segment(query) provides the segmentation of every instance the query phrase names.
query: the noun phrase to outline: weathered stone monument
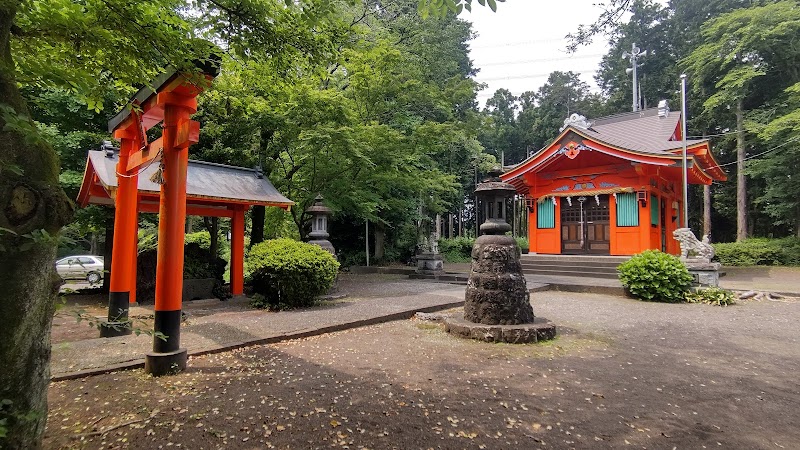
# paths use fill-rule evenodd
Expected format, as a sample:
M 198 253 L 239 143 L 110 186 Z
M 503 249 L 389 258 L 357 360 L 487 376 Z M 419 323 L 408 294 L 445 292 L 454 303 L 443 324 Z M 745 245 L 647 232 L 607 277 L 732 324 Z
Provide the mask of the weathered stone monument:
M 710 286 L 717 287 L 719 284 L 719 280 L 721 264 L 717 263 L 711 261 L 715 253 L 706 236 L 702 241 L 698 240 L 690 228 L 678 228 L 673 233 L 673 237 L 680 242 L 681 254 L 680 258 L 694 278 L 694 283 L 705 287 Z
M 419 246 L 421 253 L 416 256 L 417 263 L 416 274 L 437 276 L 444 273 L 443 258 L 438 249 L 438 242 L 439 236 L 436 231 L 432 231 L 424 237 L 420 239 Z
M 535 318 L 530 302 L 526 281 L 519 261 L 520 251 L 513 237 L 504 234 L 512 229 L 505 219 L 506 199 L 515 193 L 514 187 L 500 180 L 498 171 L 490 173 L 490 177 L 478 186 L 475 192 L 481 204 L 486 220 L 479 228 L 484 234 L 477 239 L 472 250 L 472 259 L 470 275 L 465 295 L 464 318 L 446 318 L 444 327 L 449 333 L 462 337 L 494 342 L 526 343 L 555 338 L 556 332 L 555 325 L 545 319 Z

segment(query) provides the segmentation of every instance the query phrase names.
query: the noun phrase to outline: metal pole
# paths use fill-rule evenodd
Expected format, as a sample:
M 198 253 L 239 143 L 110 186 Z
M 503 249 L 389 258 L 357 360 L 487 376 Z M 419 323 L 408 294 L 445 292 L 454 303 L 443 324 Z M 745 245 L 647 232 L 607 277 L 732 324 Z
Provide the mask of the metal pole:
M 637 58 L 638 54 L 636 51 L 636 47 L 634 42 L 632 45 L 632 54 L 631 58 L 632 64 L 632 74 L 633 78 L 632 89 L 632 108 L 634 112 L 639 110 L 638 94 L 637 65 Z
M 369 250 L 369 229 L 368 220 L 365 220 L 365 225 L 366 233 L 365 237 L 366 255 L 366 265 L 368 268 L 370 264 L 369 257 L 370 259 Z
M 477 195 L 474 195 L 474 202 L 475 224 L 475 238 L 479 237 L 479 219 L 478 200 Z M 477 189 L 478 184 L 477 161 L 475 163 L 475 189 Z
M 680 75 L 681 83 L 682 109 L 682 142 L 683 146 L 682 151 L 682 160 L 683 168 L 682 172 L 683 178 L 683 227 L 688 229 L 688 185 L 687 162 L 687 135 L 686 116 L 687 112 L 686 103 L 686 74 Z

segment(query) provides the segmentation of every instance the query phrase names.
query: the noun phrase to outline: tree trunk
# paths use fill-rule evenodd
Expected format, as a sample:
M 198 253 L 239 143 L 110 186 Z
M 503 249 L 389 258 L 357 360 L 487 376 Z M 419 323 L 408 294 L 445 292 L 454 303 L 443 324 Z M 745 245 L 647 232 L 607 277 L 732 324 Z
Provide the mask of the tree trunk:
M 384 259 L 385 253 L 385 234 L 386 228 L 384 223 L 380 222 L 375 222 L 374 233 L 375 240 L 374 251 L 374 258 L 376 262 Z
M 219 217 L 203 217 L 203 224 L 206 229 L 209 233 L 210 237 L 210 244 L 209 251 L 212 263 L 218 255 L 219 249 Z
M 4 114 L 30 115 L 16 84 L 10 42 L 10 30 L 21 1 L 0 1 L 0 104 L 7 108 L 0 116 L 0 227 L 11 230 L 0 233 L 0 347 L 0 360 L 4 366 L 0 373 L 0 420 L 6 420 L 7 435 L 2 442 L 3 448 L 40 449 L 47 416 L 47 387 L 49 382 L 50 330 L 59 280 L 55 272 L 56 240 L 51 237 L 72 217 L 71 204 L 58 183 L 59 165 L 56 153 L 42 139 L 30 139 L 26 131 L 5 130 Z M 35 129 L 29 121 L 31 133 Z
M 704 185 L 703 190 L 703 235 L 710 238 L 712 230 L 711 215 L 711 185 Z
M 736 104 L 737 142 L 737 236 L 736 241 L 742 241 L 748 237 L 747 185 L 745 173 L 746 144 L 745 139 L 745 133 L 743 121 L 743 99 L 738 99 Z
M 90 235 L 90 254 L 95 255 L 97 255 L 98 251 L 98 236 L 96 232 L 91 232 Z
M 459 231 L 458 236 L 463 238 L 464 234 L 464 224 L 463 219 L 464 213 L 464 209 L 463 204 L 462 206 L 459 210 L 459 217 L 458 221 L 459 227 Z
M 102 288 L 102 292 L 107 294 L 110 289 L 110 272 L 112 259 L 113 247 L 114 219 L 114 213 L 113 215 L 114 208 L 111 208 L 112 214 L 106 218 L 105 228 L 104 257 L 104 272 Z
M 253 207 L 251 215 L 251 232 L 250 247 L 264 241 L 265 210 L 265 206 L 261 205 L 257 205 Z
M 450 213 L 449 214 L 448 234 L 448 238 L 451 239 L 453 238 L 454 214 Z
M 796 208 L 795 217 L 795 233 L 796 237 L 800 238 L 800 206 L 799 204 Z

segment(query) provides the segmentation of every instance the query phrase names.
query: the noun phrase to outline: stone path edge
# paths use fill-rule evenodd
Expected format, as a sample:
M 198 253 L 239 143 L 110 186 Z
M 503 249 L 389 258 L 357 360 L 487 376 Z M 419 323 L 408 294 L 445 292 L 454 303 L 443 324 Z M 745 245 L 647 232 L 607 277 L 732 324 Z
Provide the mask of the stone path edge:
M 225 352 L 242 348 L 259 345 L 266 345 L 286 341 L 305 338 L 393 321 L 410 319 L 418 312 L 424 312 L 429 313 L 464 306 L 464 300 L 420 308 L 415 308 L 386 315 L 337 324 L 304 331 L 238 342 L 204 350 L 190 351 L 188 356 L 193 357 Z M 50 380 L 52 382 L 71 380 L 120 371 L 144 368 L 144 358 L 140 358 L 99 368 L 94 368 L 52 376 Z

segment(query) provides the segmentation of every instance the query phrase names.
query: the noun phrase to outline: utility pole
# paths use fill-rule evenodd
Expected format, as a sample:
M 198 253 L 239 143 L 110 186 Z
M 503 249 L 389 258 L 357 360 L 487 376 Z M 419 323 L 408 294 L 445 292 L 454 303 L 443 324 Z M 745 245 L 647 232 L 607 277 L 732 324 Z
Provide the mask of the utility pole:
M 643 57 L 647 55 L 647 51 L 641 51 L 639 47 L 637 47 L 635 43 L 632 43 L 631 52 L 625 52 L 621 55 L 623 59 L 629 59 L 631 63 L 631 67 L 626 69 L 626 74 L 632 74 L 633 81 L 632 86 L 632 112 L 640 111 L 638 78 L 637 73 L 637 60 L 639 57 Z
M 686 116 L 687 112 L 686 101 L 686 74 L 680 75 L 681 85 L 682 113 L 681 115 L 682 123 L 682 178 L 683 200 L 683 227 L 688 228 L 688 184 L 687 161 L 687 121 Z

